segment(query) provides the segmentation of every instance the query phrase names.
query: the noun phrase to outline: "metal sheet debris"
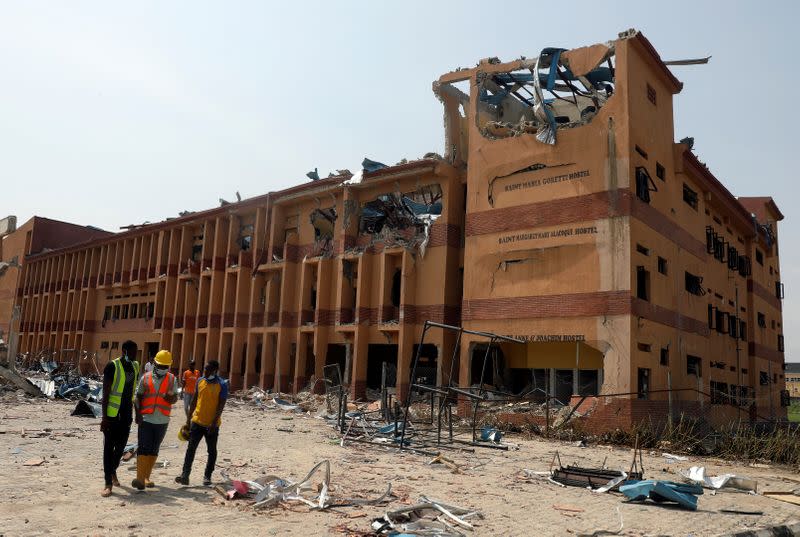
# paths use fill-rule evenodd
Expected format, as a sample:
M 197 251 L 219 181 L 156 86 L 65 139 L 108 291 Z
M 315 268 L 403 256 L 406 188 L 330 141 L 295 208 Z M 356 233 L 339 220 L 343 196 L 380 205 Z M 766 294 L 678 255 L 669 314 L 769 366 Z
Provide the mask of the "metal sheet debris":
M 395 536 L 403 535 L 451 537 L 461 537 L 465 535 L 462 530 L 473 531 L 476 527 L 470 522 L 476 519 L 482 519 L 483 515 L 480 511 L 468 509 L 433 500 L 422 496 L 417 504 L 393 511 L 386 512 L 383 516 L 373 520 L 372 527 L 378 534 Z
M 724 474 L 717 476 L 710 476 L 706 475 L 706 469 L 702 466 L 694 466 L 689 469 L 681 471 L 680 474 L 690 482 L 712 489 L 731 488 L 746 491 L 757 492 L 757 481 L 753 479 L 732 474 Z

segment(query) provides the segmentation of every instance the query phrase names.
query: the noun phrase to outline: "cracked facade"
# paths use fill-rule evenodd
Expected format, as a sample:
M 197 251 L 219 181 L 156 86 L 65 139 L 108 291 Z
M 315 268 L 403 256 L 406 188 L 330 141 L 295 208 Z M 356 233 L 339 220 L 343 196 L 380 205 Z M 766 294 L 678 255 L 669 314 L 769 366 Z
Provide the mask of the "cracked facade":
M 444 109 L 445 153 L 389 167 L 366 159 L 358 179 L 349 172 L 69 248 L 27 258 L 18 297 L 23 307 L 22 352 L 78 347 L 111 359 L 121 341 L 134 338 L 146 354 L 169 347 L 184 367 L 188 358 L 219 359 L 234 388 L 257 384 L 286 391 L 302 389 L 323 376 L 324 366 L 338 363 L 355 397 L 380 386 L 383 363 L 389 364 L 391 383 L 402 397 L 407 391 L 412 357 L 425 319 L 524 338 L 527 345 L 498 346 L 488 375 L 488 384 L 516 394 L 547 390 L 564 403 L 582 395 L 629 394 L 623 420 L 654 409 L 672 387 L 677 402 L 700 402 L 698 391 L 709 395 L 723 417 L 736 418 L 746 404 L 751 417 L 780 417 L 784 367 L 777 223 L 783 217 L 771 198 L 735 198 L 691 151 L 690 142 L 674 143 L 672 99 L 683 88 L 642 34 L 629 30 L 613 42 L 570 50 L 546 48 L 535 58 L 502 63 L 494 58 L 442 75 L 432 86 Z M 452 365 L 456 335 L 432 331 L 422 353 L 429 382 L 446 383 L 452 366 L 462 387 L 474 384 L 477 376 L 473 355 L 482 357 L 480 343 L 464 334 Z

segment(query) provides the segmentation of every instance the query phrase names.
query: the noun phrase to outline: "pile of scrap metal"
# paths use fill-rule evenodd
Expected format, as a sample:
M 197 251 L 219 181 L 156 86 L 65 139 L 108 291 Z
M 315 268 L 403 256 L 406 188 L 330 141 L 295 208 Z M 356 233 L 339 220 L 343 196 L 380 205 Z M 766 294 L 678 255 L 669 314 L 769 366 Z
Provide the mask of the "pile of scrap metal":
M 257 509 L 270 508 L 286 502 L 300 502 L 316 510 L 323 510 L 333 507 L 341 507 L 363 505 L 379 505 L 388 502 L 391 495 L 391 484 L 387 485 L 387 490 L 378 498 L 370 500 L 366 499 L 340 498 L 331 496 L 330 473 L 330 464 L 329 460 L 323 460 L 312 468 L 304 478 L 296 482 L 273 475 L 266 475 L 253 480 L 238 480 L 230 478 L 225 471 L 221 472 L 225 482 L 214 489 L 227 500 L 232 500 L 238 498 L 246 498 L 252 501 L 252 507 Z
M 423 257 L 430 237 L 430 229 L 433 224 L 442 214 L 441 192 L 431 192 L 430 199 L 422 193 L 421 200 L 416 200 L 410 195 L 406 195 L 396 192 L 381 195 L 374 200 L 366 203 L 360 208 L 359 233 L 373 235 L 375 239 L 383 242 L 400 244 L 411 249 L 418 247 Z
M 315 235 L 316 250 L 313 254 L 325 257 L 333 255 L 333 246 L 334 228 L 337 217 L 336 208 L 331 207 L 324 209 L 317 208 L 313 210 L 310 215 L 310 221 L 314 229 Z
M 565 467 L 561 462 L 559 453 L 555 452 L 551 466 L 549 480 L 563 486 L 572 486 L 591 489 L 597 492 L 617 491 L 621 484 L 629 480 L 639 480 L 643 479 L 642 457 L 641 450 L 636 448 L 630 470 L 626 472 L 622 470 L 612 470 L 605 467 L 605 460 L 600 468 L 588 468 L 571 465 Z M 559 467 L 553 468 L 556 459 Z
M 446 504 L 423 496 L 418 503 L 398 510 L 387 512 L 381 517 L 374 519 L 372 523 L 372 529 L 380 535 L 400 536 L 405 535 L 451 537 L 461 537 L 465 535 L 461 530 L 473 531 L 475 526 L 468 521 L 472 519 L 482 519 L 483 515 L 478 511 Z
M 534 59 L 523 59 L 518 62 L 520 68 L 511 72 L 483 73 L 479 75 L 480 90 L 479 101 L 481 121 L 492 118 L 479 126 L 483 135 L 490 138 L 500 138 L 525 134 L 535 134 L 536 139 L 547 144 L 555 144 L 557 130 L 588 124 L 613 93 L 615 72 L 612 60 L 615 48 L 610 42 L 589 68 L 580 60 L 576 61 L 565 48 L 546 48 Z
M 81 375 L 77 369 L 64 370 L 62 365 L 52 360 L 41 357 L 34 367 L 25 372 L 30 375 L 26 379 L 41 391 L 41 395 L 48 397 L 57 397 L 70 400 L 78 400 L 72 415 L 79 416 L 100 417 L 102 413 L 100 402 L 102 398 L 102 383 L 90 377 Z

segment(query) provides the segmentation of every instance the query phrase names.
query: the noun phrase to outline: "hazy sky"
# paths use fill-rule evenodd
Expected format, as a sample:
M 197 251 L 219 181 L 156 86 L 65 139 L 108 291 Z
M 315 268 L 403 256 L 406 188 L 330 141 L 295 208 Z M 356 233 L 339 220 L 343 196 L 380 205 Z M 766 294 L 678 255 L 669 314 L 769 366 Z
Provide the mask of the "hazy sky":
M 431 91 L 431 82 L 442 73 L 493 55 L 505 60 L 535 55 L 545 46 L 572 47 L 613 39 L 621 31 L 634 26 L 648 37 L 665 60 L 713 55 L 710 65 L 672 68 L 685 87 L 676 100 L 676 139 L 693 135 L 697 154 L 735 195 L 772 195 L 787 218 L 781 225 L 781 271 L 787 288 L 784 314 L 788 361 L 800 357 L 800 293 L 800 242 L 795 193 L 800 107 L 792 96 L 800 85 L 798 71 L 800 2 L 661 2 L 656 9 L 647 2 L 395 2 L 292 2 L 119 2 L 0 0 L 0 216 L 15 214 L 22 223 L 34 214 L 116 230 L 122 225 L 161 220 L 182 211 L 215 207 L 219 198 L 249 197 L 305 181 L 304 173 L 318 166 L 321 176 L 336 168 L 358 169 L 363 156 L 389 163 L 443 149 L 442 110 Z

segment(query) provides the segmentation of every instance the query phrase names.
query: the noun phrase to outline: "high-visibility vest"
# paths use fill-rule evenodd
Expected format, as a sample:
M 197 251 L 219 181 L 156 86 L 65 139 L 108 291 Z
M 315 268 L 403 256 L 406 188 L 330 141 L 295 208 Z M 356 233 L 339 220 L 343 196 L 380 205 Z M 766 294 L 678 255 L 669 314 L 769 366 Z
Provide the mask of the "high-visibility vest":
M 114 377 L 108 399 L 106 416 L 110 417 L 117 417 L 122 401 L 122 396 L 126 380 L 126 373 L 122 364 L 120 357 L 112 361 L 115 368 Z M 139 365 L 137 361 L 132 361 L 134 372 L 133 383 L 134 387 L 131 391 L 131 403 L 133 403 L 135 396 L 135 386 L 139 376 Z
M 140 414 L 153 414 L 157 408 L 164 415 L 169 416 L 171 409 L 171 403 L 167 401 L 165 397 L 169 388 L 174 382 L 174 375 L 168 372 L 162 381 L 158 391 L 155 388 L 152 371 L 144 374 L 143 380 L 144 390 L 141 403 Z

